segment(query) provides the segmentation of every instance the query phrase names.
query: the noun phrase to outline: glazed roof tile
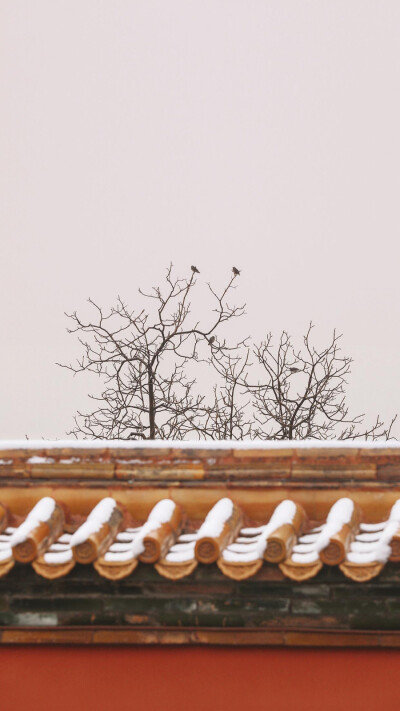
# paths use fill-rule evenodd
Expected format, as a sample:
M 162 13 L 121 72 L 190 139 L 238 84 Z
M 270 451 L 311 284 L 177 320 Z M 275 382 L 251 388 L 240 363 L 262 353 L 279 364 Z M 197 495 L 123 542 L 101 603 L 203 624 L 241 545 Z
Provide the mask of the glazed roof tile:
M 306 580 L 316 575 L 323 565 L 339 565 L 345 576 L 360 581 L 368 580 L 379 574 L 386 562 L 400 560 L 400 498 L 396 501 L 382 521 L 373 524 L 362 522 L 362 513 L 350 498 L 340 498 L 332 506 L 325 521 L 317 526 L 311 524 L 306 511 L 292 500 L 286 498 L 276 506 L 271 517 L 259 526 L 243 526 L 246 517 L 240 507 L 227 497 L 219 500 L 210 510 L 203 522 L 196 526 L 171 499 L 161 499 L 151 511 L 147 519 L 139 527 L 123 524 L 128 518 L 118 503 L 109 497 L 101 499 L 83 523 L 72 533 L 65 530 L 65 519 L 54 517 L 54 510 L 65 511 L 66 505 L 47 496 L 39 500 L 19 527 L 7 525 L 13 518 L 12 511 L 5 511 L 0 538 L 0 575 L 6 575 L 15 562 L 31 563 L 40 575 L 51 578 L 67 575 L 76 563 L 93 564 L 100 574 L 113 580 L 131 575 L 139 562 L 154 564 L 161 576 L 178 579 L 189 575 L 199 563 L 205 565 L 216 562 L 226 576 L 235 579 L 245 579 L 254 576 L 263 565 L 278 565 L 285 575 L 296 580 Z M 35 510 L 53 506 L 53 513 L 44 515 L 39 519 Z
M 397 443 L 287 442 L 154 442 L 138 443 L 85 441 L 1 442 L 0 452 L 0 575 L 6 575 L 16 562 L 30 564 L 45 578 L 65 577 L 76 564 L 93 565 L 101 576 L 117 579 L 132 575 L 139 562 L 154 566 L 160 575 L 174 580 L 190 575 L 196 566 L 216 563 L 225 576 L 238 580 L 255 576 L 262 566 L 278 566 L 285 576 L 300 581 L 314 577 L 323 566 L 338 565 L 346 577 L 362 582 L 377 576 L 388 561 L 400 561 L 400 447 Z

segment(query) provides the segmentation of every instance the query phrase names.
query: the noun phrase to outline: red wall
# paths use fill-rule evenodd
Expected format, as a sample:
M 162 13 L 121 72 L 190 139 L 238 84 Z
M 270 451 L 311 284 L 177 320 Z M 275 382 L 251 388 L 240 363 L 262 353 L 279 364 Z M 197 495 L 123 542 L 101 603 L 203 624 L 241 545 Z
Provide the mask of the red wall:
M 348 710 L 376 711 L 385 705 L 392 710 L 400 707 L 400 650 L 338 650 L 263 648 L 239 648 L 131 647 L 119 648 L 2 647 L 0 651 L 0 711 L 46 711 L 53 708 L 59 711 L 111 711 L 119 709 L 147 711 L 235 711 L 239 708 L 243 711 L 314 711 L 341 711 Z

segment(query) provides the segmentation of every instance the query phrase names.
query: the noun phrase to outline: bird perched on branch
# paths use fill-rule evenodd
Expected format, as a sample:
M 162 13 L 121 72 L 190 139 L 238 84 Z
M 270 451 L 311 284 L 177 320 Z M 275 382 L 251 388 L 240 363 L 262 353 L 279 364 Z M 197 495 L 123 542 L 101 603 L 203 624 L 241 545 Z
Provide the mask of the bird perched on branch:
M 300 369 L 296 367 L 290 367 L 289 369 L 291 373 L 295 373 L 300 372 L 301 369 Z
M 211 336 L 208 340 L 208 343 L 211 347 L 212 345 L 213 344 L 215 340 L 215 336 Z
M 195 273 L 200 273 L 196 266 L 192 265 L 191 268 L 192 272 Z
M 235 276 L 240 275 L 240 271 L 235 267 L 233 267 L 232 269 L 232 273 L 233 272 Z

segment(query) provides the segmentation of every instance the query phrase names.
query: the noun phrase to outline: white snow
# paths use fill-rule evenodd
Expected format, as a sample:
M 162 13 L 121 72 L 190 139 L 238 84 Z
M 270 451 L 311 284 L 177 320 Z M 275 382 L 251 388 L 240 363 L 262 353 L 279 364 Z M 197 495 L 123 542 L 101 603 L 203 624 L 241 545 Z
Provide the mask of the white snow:
M 106 497 L 99 502 L 93 509 L 86 520 L 71 537 L 70 541 L 70 545 L 74 547 L 80 544 L 89 538 L 93 534 L 98 532 L 101 528 L 109 519 L 116 505 L 115 500 L 110 497 Z
M 31 532 L 39 523 L 48 521 L 53 513 L 56 503 L 54 499 L 50 497 L 44 497 L 38 502 L 30 512 L 23 523 L 13 532 L 10 538 L 10 545 L 13 547 L 25 541 Z
M 314 543 L 317 541 L 319 533 L 312 533 L 304 535 L 301 538 L 302 544 L 307 544 Z
M 27 461 L 28 464 L 53 464 L 55 460 L 53 458 L 37 456 L 31 456 Z
M 384 527 L 379 531 L 361 533 L 357 535 L 357 540 L 361 542 L 375 542 L 379 540 L 379 536 Z
M 197 538 L 197 533 L 186 533 L 188 534 L 184 534 L 180 535 L 178 541 L 181 542 L 191 542 L 196 540 Z
M 375 524 L 362 524 L 360 528 L 363 532 L 357 535 L 355 539 L 352 543 L 347 558 L 350 562 L 358 564 L 364 564 L 374 562 L 385 563 L 391 555 L 391 549 L 390 544 L 393 537 L 400 528 L 400 498 L 392 506 L 388 521 Z
M 296 512 L 296 504 L 291 500 L 287 499 L 282 501 L 274 510 L 268 524 L 258 527 L 245 528 L 241 530 L 241 537 L 225 549 L 222 554 L 224 559 L 230 562 L 249 562 L 254 561 L 263 557 L 268 542 L 268 538 L 279 528 L 283 525 L 292 523 Z M 242 535 L 249 536 L 246 543 Z
M 68 548 L 67 550 L 58 552 L 54 552 L 50 550 L 44 554 L 44 559 L 45 563 L 59 565 L 66 563 L 72 560 L 73 557 L 72 550 Z
M 217 502 L 207 514 L 203 523 L 197 533 L 197 539 L 205 537 L 210 537 L 217 538 L 221 533 L 226 522 L 231 516 L 233 512 L 233 503 L 231 499 L 224 497 Z
M 246 544 L 239 543 L 235 541 L 235 542 L 229 545 L 229 549 L 231 552 L 240 553 L 247 553 L 252 550 L 257 550 L 257 545 L 252 544 L 254 545 L 248 543 Z
M 123 543 L 119 544 L 113 543 L 109 548 L 105 554 L 105 561 L 122 562 L 128 561 L 139 556 L 145 549 L 144 542 L 144 538 L 162 525 L 170 520 L 176 507 L 175 502 L 171 499 L 163 499 L 156 504 L 151 511 L 145 523 L 140 528 L 130 529 L 131 533 L 124 535 L 125 532 L 121 533 L 117 537 L 119 541 L 127 541 L 125 545 Z
M 314 544 L 313 543 L 309 544 L 301 542 L 302 543 L 298 543 L 294 546 L 293 551 L 297 554 L 306 554 L 311 552 L 312 551 L 316 550 L 316 548 Z M 303 538 L 299 539 L 299 540 L 303 541 Z
M 194 553 L 196 536 L 194 537 L 189 533 L 191 540 L 186 542 L 187 541 L 180 542 L 185 538 L 185 534 L 179 538 L 177 544 L 173 545 L 169 550 L 166 556 L 166 560 L 172 562 L 183 562 L 195 559 L 194 558 Z
M 398 530 L 399 526 L 398 521 L 393 520 L 388 522 L 376 541 L 371 543 L 359 541 L 357 536 L 355 541 L 351 544 L 350 551 L 347 556 L 348 560 L 353 563 L 362 564 L 373 562 L 385 563 L 391 554 L 390 542 Z
M 144 546 L 142 542 L 145 536 L 146 536 L 157 529 L 162 525 L 170 520 L 174 512 L 176 505 L 171 499 L 163 499 L 155 505 L 148 516 L 147 520 L 135 535 L 133 541 L 135 547 L 140 543 L 143 547 L 144 551 Z
M 366 532 L 379 532 L 383 530 L 389 521 L 398 521 L 400 525 L 400 499 L 397 499 L 391 509 L 389 517 L 386 521 L 375 523 L 362 523 L 360 526 L 360 530 Z M 362 540 L 361 538 L 358 540 Z
M 170 562 L 185 562 L 194 559 L 195 542 L 199 539 L 207 537 L 217 538 L 221 533 L 226 522 L 231 516 L 233 512 L 233 501 L 227 497 L 223 497 L 210 510 L 207 514 L 204 521 L 196 533 L 192 533 L 184 534 L 180 536 L 177 543 L 171 547 L 166 556 L 166 560 Z
M 317 539 L 313 545 L 315 545 L 315 549 L 319 552 L 328 546 L 331 537 L 339 532 L 344 525 L 350 522 L 354 509 L 354 502 L 350 499 L 346 497 L 340 499 L 334 503 L 329 512 L 326 523 L 320 533 Z
M 278 528 L 283 525 L 292 523 L 296 512 L 296 504 L 291 500 L 288 499 L 284 500 L 275 508 L 268 524 L 255 528 L 245 528 L 241 530 L 241 534 L 248 535 L 253 535 L 259 533 L 265 533 L 267 530 L 267 535 L 271 535 Z
M 112 544 L 111 544 L 107 551 L 108 552 L 113 552 L 111 553 L 118 552 L 124 552 L 130 549 L 130 546 L 126 543 L 114 543 Z
M 195 542 L 190 542 L 181 544 L 179 543 L 174 545 L 170 547 L 169 552 L 175 553 L 178 552 L 192 551 L 193 553 L 195 546 Z
M 127 548 L 125 552 L 111 552 L 107 551 L 104 557 L 106 561 L 111 562 L 126 562 L 132 560 L 138 556 L 144 549 L 144 545 L 135 549 L 133 546 Z
M 383 530 L 385 523 L 379 522 L 381 523 L 374 523 L 376 524 L 370 523 L 362 523 L 360 526 L 360 530 L 368 532 L 368 531 L 373 532 L 375 532 Z
M 124 531 L 119 533 L 118 534 L 116 538 L 117 541 L 126 542 L 132 542 L 135 536 L 133 535 L 135 534 L 127 533 Z
M 318 560 L 320 552 L 329 545 L 330 538 L 338 533 L 344 525 L 350 522 L 354 509 L 354 502 L 349 498 L 345 497 L 336 501 L 331 508 L 327 517 L 326 523 L 317 529 L 315 529 L 308 534 L 300 538 L 298 543 L 293 547 L 292 560 L 296 563 L 311 563 Z
M 6 532 L 10 530 L 8 529 L 5 530 L 7 531 L 0 535 L 0 562 L 3 561 L 8 560 L 12 558 L 12 550 L 10 545 L 11 533 L 10 531 L 8 536 Z
M 392 507 L 389 518 L 389 521 L 400 521 L 400 499 L 398 499 L 394 504 Z
M 176 507 L 175 502 L 171 499 L 163 499 L 156 504 L 151 511 L 148 517 L 147 521 L 153 523 L 153 522 L 158 526 L 167 522 L 170 520 L 173 514 Z
M 315 550 L 311 550 L 310 552 L 301 554 L 296 553 L 292 554 L 292 558 L 293 562 L 305 564 L 308 564 L 316 562 L 319 558 L 318 552 Z
M 6 440 L 0 441 L 0 450 L 38 450 L 77 449 L 124 449 L 129 450 L 142 449 L 165 449 L 176 448 L 182 450 L 188 449 L 213 450 L 233 449 L 238 450 L 304 449 L 311 448 L 315 450 L 332 449 L 400 449 L 400 442 L 390 440 L 382 442 L 365 441 L 317 440 L 246 440 L 242 441 L 224 440 L 203 441 L 195 440 L 147 440 L 143 441 L 115 440 L 75 440 Z
M 360 527 L 361 531 L 370 532 L 381 531 L 386 525 L 389 521 L 398 521 L 400 524 L 400 499 L 397 499 L 393 505 L 390 512 L 388 519 L 384 521 L 376 523 L 362 523 Z
M 168 552 L 165 559 L 169 562 L 174 562 L 178 563 L 183 562 L 187 562 L 194 559 L 194 546 L 193 549 L 185 549 L 181 551 Z
M 240 554 L 234 551 L 233 552 L 229 546 L 223 552 L 223 557 L 225 561 L 232 562 L 241 562 L 239 563 L 252 562 L 258 560 L 262 557 L 258 548 L 252 549 L 251 551 Z

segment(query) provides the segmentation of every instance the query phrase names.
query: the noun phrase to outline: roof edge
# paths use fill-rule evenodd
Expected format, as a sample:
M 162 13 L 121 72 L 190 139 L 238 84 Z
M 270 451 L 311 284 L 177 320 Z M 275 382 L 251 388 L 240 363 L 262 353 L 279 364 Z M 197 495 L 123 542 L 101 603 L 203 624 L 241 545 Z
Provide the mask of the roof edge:
M 284 485 L 290 488 L 341 485 L 345 482 L 350 486 L 375 488 L 400 487 L 400 442 L 394 442 L 286 441 L 260 442 L 215 441 L 211 442 L 172 441 L 131 442 L 120 440 L 43 440 L 19 441 L 0 441 L 0 485 L 7 486 L 31 484 L 38 485 L 44 482 L 72 485 L 83 481 L 87 485 L 139 487 L 170 486 L 207 487 L 219 485 L 233 487 L 280 487 Z
M 258 451 L 284 450 L 329 450 L 337 449 L 345 451 L 352 450 L 397 450 L 400 454 L 400 441 L 395 440 L 383 441 L 331 440 L 318 440 L 314 439 L 304 440 L 214 440 L 210 441 L 198 440 L 149 440 L 137 441 L 104 439 L 94 440 L 81 439 L 67 440 L 41 440 L 0 440 L 0 451 L 69 450 L 129 450 L 133 453 L 137 450 L 194 450 L 213 451 L 217 450 Z

